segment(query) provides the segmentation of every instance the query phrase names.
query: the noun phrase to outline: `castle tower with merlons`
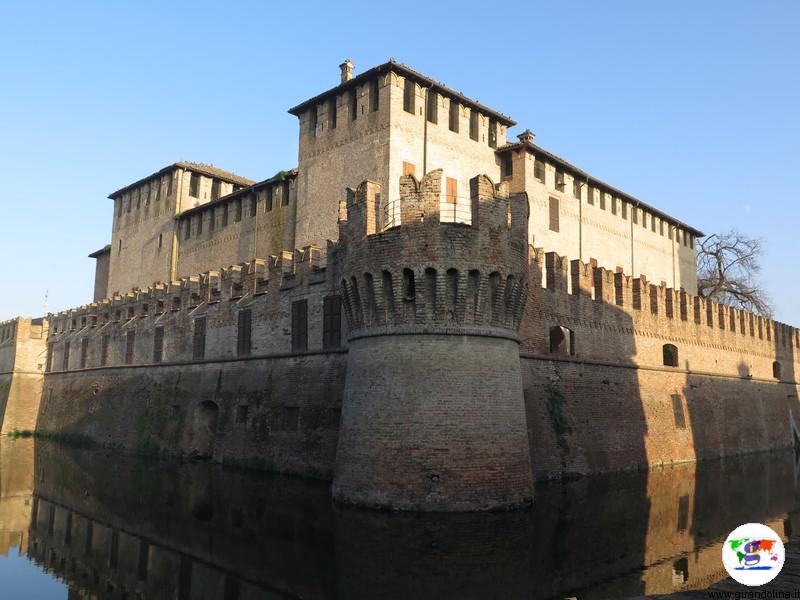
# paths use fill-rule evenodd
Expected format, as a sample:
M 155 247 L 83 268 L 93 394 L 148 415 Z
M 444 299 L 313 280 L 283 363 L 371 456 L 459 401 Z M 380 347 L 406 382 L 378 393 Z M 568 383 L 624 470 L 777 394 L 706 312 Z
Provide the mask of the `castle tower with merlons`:
M 390 508 L 440 510 L 473 510 L 525 504 L 532 499 L 532 481 L 524 411 L 517 330 L 522 315 L 527 287 L 528 248 L 526 241 L 528 210 L 526 194 L 509 196 L 506 185 L 495 186 L 486 175 L 471 179 L 470 215 L 465 224 L 440 220 L 441 171 L 434 171 L 419 180 L 405 175 L 400 182 L 399 224 L 381 232 L 375 227 L 381 187 L 369 181 L 347 195 L 346 220 L 340 221 L 340 241 L 333 254 L 341 269 L 340 287 L 349 329 L 348 363 L 333 489 L 334 497 L 342 501 Z

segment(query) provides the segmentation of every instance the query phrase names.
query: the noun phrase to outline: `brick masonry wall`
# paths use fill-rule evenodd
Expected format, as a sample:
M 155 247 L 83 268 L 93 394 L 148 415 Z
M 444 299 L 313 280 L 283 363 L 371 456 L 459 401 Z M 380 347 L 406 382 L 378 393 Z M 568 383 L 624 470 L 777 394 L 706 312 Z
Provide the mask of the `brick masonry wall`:
M 41 394 L 46 357 L 47 320 L 18 318 L 0 324 L 0 434 L 7 434 L 15 429 L 24 430 L 31 430 L 35 429 Z

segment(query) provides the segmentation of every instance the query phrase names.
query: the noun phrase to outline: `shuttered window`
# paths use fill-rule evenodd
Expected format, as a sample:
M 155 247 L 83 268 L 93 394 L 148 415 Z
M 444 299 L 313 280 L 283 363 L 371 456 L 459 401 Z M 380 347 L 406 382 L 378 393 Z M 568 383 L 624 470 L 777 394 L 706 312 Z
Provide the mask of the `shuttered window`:
M 457 200 L 457 180 L 453 178 L 448 177 L 446 180 L 446 188 L 447 202 L 451 204 L 456 204 Z
M 415 98 L 416 96 L 415 83 L 409 79 L 406 79 L 404 83 L 404 92 L 403 105 L 404 111 L 415 114 Z
M 292 326 L 291 330 L 292 352 L 305 352 L 308 346 L 307 325 L 307 300 L 300 300 L 292 303 Z
M 190 178 L 190 184 L 189 195 L 192 197 L 199 197 L 200 179 L 200 175 L 196 173 L 191 173 Z
M 132 364 L 134 355 L 135 341 L 135 330 L 130 329 L 126 333 L 125 364 Z
M 479 141 L 479 127 L 478 112 L 471 108 L 470 113 L 470 138 L 475 141 Z
M 206 317 L 200 317 L 194 320 L 193 349 L 193 359 L 198 360 L 204 359 L 205 355 L 206 329 Z
M 325 349 L 341 347 L 341 296 L 337 295 L 324 297 L 323 306 L 323 348 Z
M 162 362 L 163 358 L 164 334 L 164 327 L 156 327 L 154 331 L 153 363 L 158 363 Z
M 541 160 L 537 158 L 534 163 L 534 177 L 543 183 L 545 182 L 545 163 Z
M 251 309 L 244 309 L 238 312 L 237 354 L 240 356 L 250 355 L 251 351 L 251 328 L 252 320 Z
M 429 90 L 427 96 L 427 120 L 430 122 L 435 124 L 438 123 L 438 96 L 437 92 Z
M 559 226 L 559 202 L 558 198 L 550 197 L 549 200 L 549 228 L 551 231 L 558 232 L 560 231 Z
M 459 131 L 459 103 L 451 99 L 449 109 L 449 130 L 458 133 Z
M 493 119 L 489 119 L 489 130 L 488 145 L 492 148 L 497 148 L 497 122 Z

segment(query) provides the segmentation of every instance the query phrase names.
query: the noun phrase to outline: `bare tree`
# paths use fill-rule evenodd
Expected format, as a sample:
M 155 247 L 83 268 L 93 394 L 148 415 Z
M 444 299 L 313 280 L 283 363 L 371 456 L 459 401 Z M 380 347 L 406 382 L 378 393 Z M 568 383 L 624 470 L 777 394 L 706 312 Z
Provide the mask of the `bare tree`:
M 735 230 L 726 233 L 709 235 L 698 244 L 697 262 L 698 266 L 698 294 L 702 297 L 707 298 L 764 316 L 770 316 L 772 311 L 770 298 L 758 282 L 763 241 L 759 239 L 749 237 Z

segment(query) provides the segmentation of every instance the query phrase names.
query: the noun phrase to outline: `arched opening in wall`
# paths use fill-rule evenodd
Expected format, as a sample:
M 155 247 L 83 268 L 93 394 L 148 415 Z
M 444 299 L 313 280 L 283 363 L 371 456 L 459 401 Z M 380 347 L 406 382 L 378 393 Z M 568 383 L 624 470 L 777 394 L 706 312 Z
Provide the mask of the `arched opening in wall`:
M 406 301 L 412 301 L 416 298 L 415 281 L 415 276 L 413 271 L 409 269 L 403 269 L 403 296 Z
M 663 353 L 663 363 L 665 366 L 678 367 L 678 351 L 677 347 L 671 344 L 664 344 L 662 349 Z
M 773 378 L 778 379 L 782 378 L 781 377 L 781 366 L 780 362 L 776 361 L 774 361 L 772 367 L 773 374 Z
M 468 274 L 466 295 L 467 313 L 472 322 L 476 322 L 479 318 L 478 313 L 479 305 L 480 283 L 480 272 L 477 270 L 470 270 Z
M 506 324 L 513 320 L 514 315 L 513 312 L 516 288 L 516 284 L 514 275 L 508 275 L 506 279 L 504 303 L 505 318 Z
M 197 405 L 194 413 L 191 448 L 190 454 L 195 457 L 206 459 L 213 457 L 214 446 L 216 438 L 219 410 L 217 404 L 211 401 L 205 401 Z
M 350 281 L 351 289 L 350 288 L 352 302 L 353 314 L 355 324 L 359 326 L 363 324 L 363 314 L 358 283 L 356 277 L 352 276 Z
M 364 273 L 364 277 L 366 297 L 366 313 L 365 318 L 367 322 L 372 323 L 377 320 L 377 308 L 374 290 L 374 283 L 372 274 L 368 273 Z
M 549 350 L 551 354 L 568 355 L 566 356 L 575 355 L 575 334 L 571 329 L 561 326 L 550 326 L 549 335 Z

